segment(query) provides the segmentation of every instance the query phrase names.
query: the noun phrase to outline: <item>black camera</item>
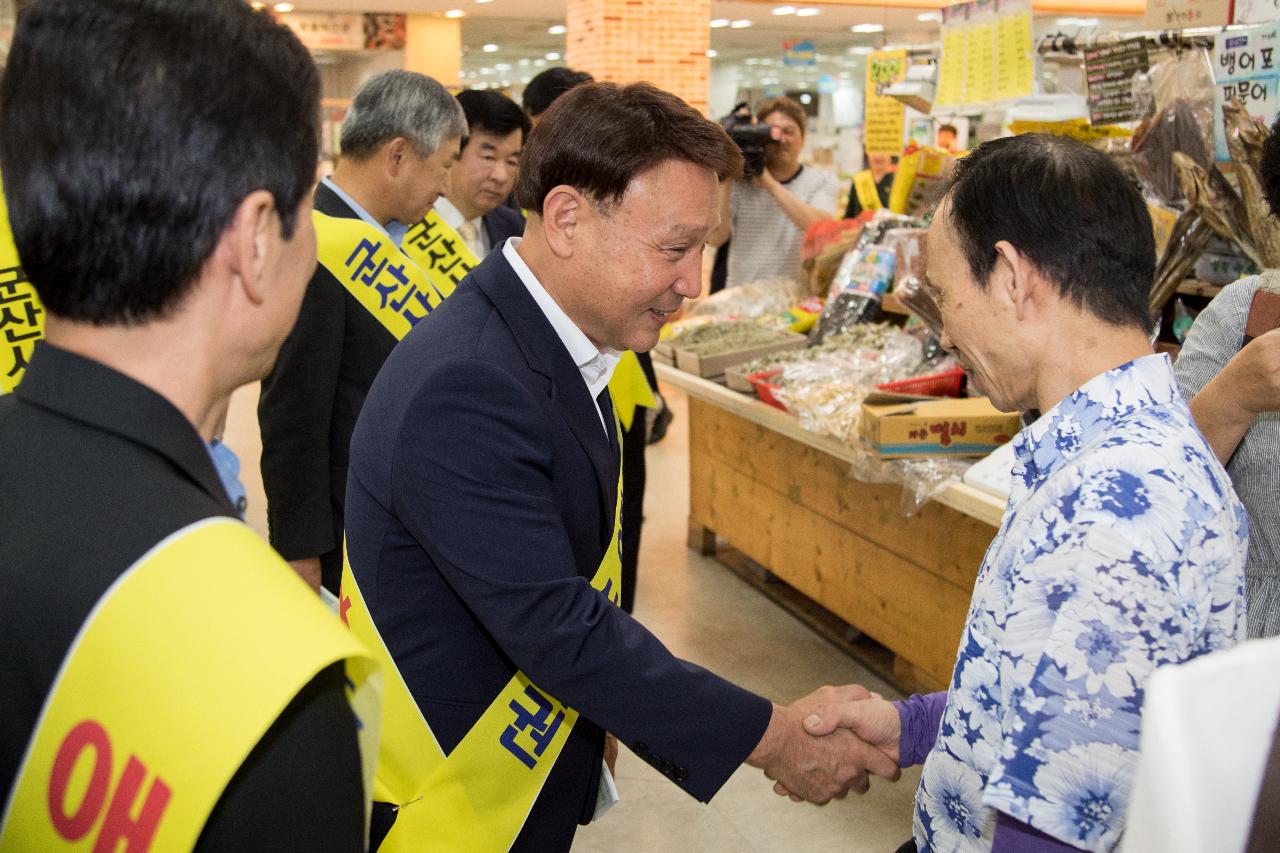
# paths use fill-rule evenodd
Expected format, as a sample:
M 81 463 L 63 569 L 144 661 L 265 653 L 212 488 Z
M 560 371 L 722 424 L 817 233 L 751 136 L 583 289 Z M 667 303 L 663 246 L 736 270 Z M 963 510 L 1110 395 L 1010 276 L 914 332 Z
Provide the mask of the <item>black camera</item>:
M 744 159 L 744 178 L 756 177 L 764 172 L 766 160 L 765 153 L 766 146 L 777 143 L 775 129 L 767 124 L 753 123 L 749 113 L 742 115 L 735 108 L 735 112 L 721 120 L 722 125 L 740 149 Z

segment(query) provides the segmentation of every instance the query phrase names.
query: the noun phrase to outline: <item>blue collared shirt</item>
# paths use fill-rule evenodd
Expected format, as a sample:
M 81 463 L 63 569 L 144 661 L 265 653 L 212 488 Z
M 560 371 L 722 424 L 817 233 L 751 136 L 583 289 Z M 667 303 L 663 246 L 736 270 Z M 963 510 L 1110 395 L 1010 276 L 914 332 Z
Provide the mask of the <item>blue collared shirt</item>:
M 324 177 L 321 182 L 332 191 L 358 215 L 360 219 L 376 228 L 387 235 L 398 249 L 402 246 L 403 240 L 411 225 L 406 225 L 394 220 L 390 220 L 385 227 L 371 216 L 358 202 L 342 189 L 329 177 Z
M 239 478 L 240 462 L 236 454 L 226 445 L 216 438 L 205 447 L 206 448 L 232 505 L 243 520 L 247 507 L 246 489 Z
M 1243 570 L 1247 544 L 1247 518 L 1220 464 L 1193 423 L 1164 354 L 1140 358 L 1092 379 L 1016 437 L 1012 490 L 1005 518 L 978 575 L 937 740 L 926 760 L 916 799 L 914 834 L 921 851 L 990 851 L 998 809 L 1066 843 L 1090 850 L 1111 850 L 1122 832 L 1139 743 L 1139 722 L 1146 681 L 1156 668 L 1233 645 L 1244 638 Z

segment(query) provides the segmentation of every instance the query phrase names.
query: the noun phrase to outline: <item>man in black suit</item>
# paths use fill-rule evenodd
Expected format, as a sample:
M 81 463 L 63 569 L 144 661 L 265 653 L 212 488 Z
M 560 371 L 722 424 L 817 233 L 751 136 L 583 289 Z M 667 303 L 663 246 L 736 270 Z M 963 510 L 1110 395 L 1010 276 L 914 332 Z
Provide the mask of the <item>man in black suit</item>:
M 514 188 L 519 169 L 521 151 L 531 127 L 529 119 L 516 103 L 501 93 L 490 90 L 466 90 L 457 95 L 468 125 L 468 134 L 452 173 L 450 190 L 435 201 L 435 207 L 443 221 L 457 232 L 478 259 L 482 259 L 509 237 L 522 235 L 525 219 L 518 211 L 502 204 Z
M 788 790 L 820 803 L 866 784 L 866 768 L 892 778 L 895 763 L 853 738 L 824 743 L 805 734 L 800 723 L 832 688 L 783 708 L 674 655 L 615 604 L 619 446 L 607 384 L 622 349 L 651 349 L 667 317 L 700 290 L 702 248 L 717 219 L 717 182 L 741 174 L 741 156 L 725 132 L 674 96 L 642 83 L 623 88 L 603 83 L 577 87 L 548 111 L 524 154 L 516 196 L 530 214 L 524 238 L 509 240 L 476 268 L 454 295 L 403 338 L 372 387 L 353 437 L 347 508 L 350 575 L 344 575 L 342 606 L 366 610 L 440 749 L 445 767 L 402 788 L 398 818 L 441 846 L 457 815 L 431 810 L 459 789 L 512 785 L 527 772 L 548 772 L 536 798 L 519 804 L 521 820 L 493 849 L 564 851 L 595 807 L 606 730 L 696 799 L 708 801 L 744 760 L 782 782 Z M 384 760 L 402 783 L 415 762 L 391 729 L 383 728 Z M 545 753 L 557 707 L 580 713 L 558 753 Z M 524 677 L 542 713 L 533 714 L 526 699 L 499 699 Z M 463 739 L 506 724 L 504 739 Z
M 264 376 L 292 325 L 316 256 L 310 201 L 318 149 L 319 75 L 307 52 L 288 29 L 239 0 L 42 0 L 21 14 L 0 92 L 0 157 L 15 243 L 47 314 L 46 334 L 16 392 L 0 398 L 0 649 L 0 808 L 0 849 L 42 851 L 71 843 L 115 850 L 122 835 L 131 849 L 361 851 L 365 843 L 365 801 L 356 729 L 340 663 L 309 659 L 307 649 L 352 639 L 274 553 L 234 518 L 235 476 L 218 472 L 212 440 L 235 388 Z M 76 763 L 90 787 L 63 797 L 37 746 L 63 738 L 58 706 L 85 720 L 71 732 L 97 732 L 96 756 Z M 142 584 L 161 584 L 151 604 L 123 623 L 103 620 Z M 156 558 L 197 534 L 211 565 L 185 560 L 157 567 Z M 75 664 L 95 646 L 109 650 L 109 666 L 95 667 L 75 690 Z M 250 543 L 231 560 L 211 534 Z M 21 791 L 35 786 L 37 809 L 21 806 Z M 240 653 L 219 639 L 230 636 L 253 651 Z M 200 692 L 213 685 L 217 702 Z
M 329 269 L 320 264 L 310 282 L 295 328 L 281 351 L 274 370 L 263 382 L 259 410 L 263 446 L 261 462 L 271 543 L 315 589 L 323 585 L 336 593 L 341 567 L 343 512 L 350 436 L 369 387 L 396 340 L 339 282 Z M 364 220 L 401 247 L 407 229 L 425 216 L 438 196 L 450 190 L 450 174 L 467 128 L 459 103 L 435 80 L 411 71 L 390 71 L 370 79 L 356 94 L 341 132 L 342 155 L 331 178 L 323 179 L 315 194 L 315 210 L 332 217 Z

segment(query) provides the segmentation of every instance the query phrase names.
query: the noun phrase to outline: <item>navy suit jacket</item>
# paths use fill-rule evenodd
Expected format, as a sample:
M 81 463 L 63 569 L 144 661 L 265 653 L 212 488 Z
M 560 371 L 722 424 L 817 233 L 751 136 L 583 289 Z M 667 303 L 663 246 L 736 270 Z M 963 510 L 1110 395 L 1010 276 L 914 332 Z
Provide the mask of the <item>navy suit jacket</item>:
M 500 204 L 492 211 L 482 217 L 482 224 L 485 230 L 491 252 L 499 248 L 510 237 L 523 235 L 525 224 L 524 218 L 519 212 Z
M 543 690 L 582 713 L 513 850 L 568 850 L 577 823 L 590 818 L 596 796 L 604 729 L 697 799 L 708 801 L 757 744 L 770 719 L 771 703 L 671 654 L 652 634 L 589 584 L 611 539 L 619 460 L 580 372 L 537 304 L 500 251 L 495 251 L 396 347 L 370 390 L 353 437 L 346 509 L 349 558 L 376 625 L 427 720 L 446 751 L 453 749 L 519 668 Z

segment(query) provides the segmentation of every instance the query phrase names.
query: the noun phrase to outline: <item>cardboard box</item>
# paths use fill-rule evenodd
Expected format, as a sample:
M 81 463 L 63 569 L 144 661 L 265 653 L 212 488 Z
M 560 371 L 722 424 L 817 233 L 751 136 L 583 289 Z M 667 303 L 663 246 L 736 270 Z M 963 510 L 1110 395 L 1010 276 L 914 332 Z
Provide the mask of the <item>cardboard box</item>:
M 862 405 L 860 429 L 872 452 L 886 458 L 925 456 L 981 456 L 1012 439 L 1022 428 L 1018 413 L 1004 413 L 993 407 L 987 398 L 915 398 L 905 395 L 876 393 L 868 396 Z

